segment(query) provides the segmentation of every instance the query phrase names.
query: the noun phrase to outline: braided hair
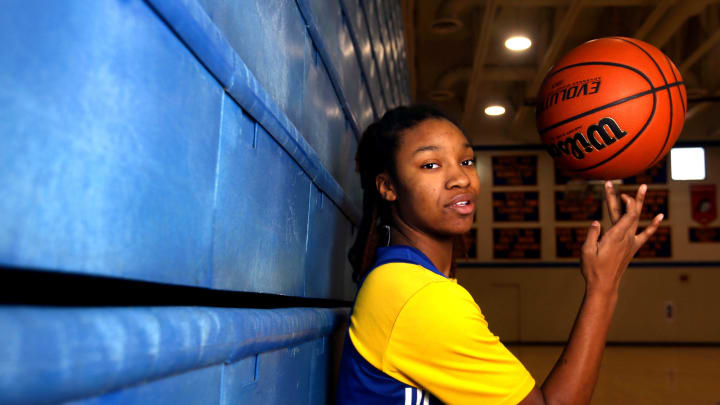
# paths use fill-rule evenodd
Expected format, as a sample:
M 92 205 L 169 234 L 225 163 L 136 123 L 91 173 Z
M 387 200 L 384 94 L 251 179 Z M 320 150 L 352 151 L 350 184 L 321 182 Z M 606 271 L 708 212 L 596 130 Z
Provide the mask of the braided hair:
M 387 111 L 382 118 L 369 126 L 362 135 L 356 155 L 356 169 L 360 174 L 363 197 L 363 212 L 356 239 L 348 254 L 348 258 L 353 269 L 353 280 L 358 284 L 374 264 L 375 258 L 375 251 L 380 244 L 389 238 L 388 230 L 392 222 L 391 204 L 382 198 L 376 186 L 376 177 L 383 173 L 387 173 L 393 181 L 397 181 L 397 175 L 395 157 L 403 132 L 429 119 L 441 119 L 454 122 L 440 111 L 432 107 L 421 105 L 403 106 Z

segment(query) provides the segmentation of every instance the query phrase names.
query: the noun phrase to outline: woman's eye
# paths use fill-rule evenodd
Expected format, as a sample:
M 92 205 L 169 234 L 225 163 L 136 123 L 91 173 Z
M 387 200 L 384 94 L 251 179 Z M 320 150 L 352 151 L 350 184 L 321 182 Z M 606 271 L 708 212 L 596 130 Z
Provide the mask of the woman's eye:
M 466 166 L 474 166 L 475 164 L 475 160 L 474 158 L 472 159 L 463 160 L 461 163 L 461 165 Z
M 421 168 L 426 169 L 434 169 L 439 168 L 439 164 L 435 163 L 426 163 L 421 166 Z

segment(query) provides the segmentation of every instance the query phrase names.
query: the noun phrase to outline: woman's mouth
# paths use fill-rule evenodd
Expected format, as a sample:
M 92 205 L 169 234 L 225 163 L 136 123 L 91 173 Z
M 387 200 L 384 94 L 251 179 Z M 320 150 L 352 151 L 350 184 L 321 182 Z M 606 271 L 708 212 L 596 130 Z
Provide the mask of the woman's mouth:
M 466 215 L 470 214 L 474 212 L 474 205 L 472 199 L 465 196 L 459 196 L 451 201 L 448 207 L 462 215 Z

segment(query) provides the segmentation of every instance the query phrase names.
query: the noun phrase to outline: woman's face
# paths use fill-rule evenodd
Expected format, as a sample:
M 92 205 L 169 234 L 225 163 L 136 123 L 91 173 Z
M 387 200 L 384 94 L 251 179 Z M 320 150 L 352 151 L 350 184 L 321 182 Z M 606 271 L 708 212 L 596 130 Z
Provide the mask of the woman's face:
M 400 219 L 413 228 L 431 235 L 441 236 L 458 235 L 468 232 L 472 225 L 475 208 L 475 202 L 479 189 L 479 181 L 475 166 L 473 149 L 462 132 L 455 125 L 444 119 L 428 119 L 402 133 L 395 157 L 396 161 L 397 177 L 396 182 L 386 188 L 385 195 L 381 186 L 380 193 L 388 200 L 393 201 Z

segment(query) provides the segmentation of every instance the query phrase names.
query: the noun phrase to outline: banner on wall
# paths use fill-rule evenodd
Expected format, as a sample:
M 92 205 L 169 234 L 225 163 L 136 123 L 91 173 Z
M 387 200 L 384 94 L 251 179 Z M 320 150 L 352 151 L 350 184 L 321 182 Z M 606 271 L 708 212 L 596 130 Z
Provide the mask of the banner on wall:
M 704 185 L 691 185 L 690 188 L 691 199 L 692 219 L 703 225 L 706 225 L 715 220 L 717 215 L 716 192 L 716 186 L 713 184 L 708 184 Z
M 556 233 L 556 256 L 559 258 L 580 258 L 582 246 L 584 243 L 587 236 L 588 227 L 557 227 L 555 231 Z
M 634 257 L 641 258 L 672 258 L 671 233 L 671 226 L 660 226 L 650 238 L 640 248 Z M 638 227 L 638 232 L 642 232 L 645 227 Z
M 602 196 L 591 188 L 580 191 L 555 191 L 555 217 L 556 221 L 581 221 L 602 220 Z
M 541 241 L 540 236 L 541 232 L 541 228 L 493 228 L 493 257 L 496 259 L 539 259 L 541 255 Z
M 689 227 L 689 238 L 690 242 L 699 243 L 716 243 L 720 242 L 720 227 Z
M 623 184 L 629 185 L 630 184 L 638 185 L 643 184 L 667 184 L 667 158 L 665 158 L 652 167 L 639 174 L 623 179 Z
M 664 213 L 664 220 L 668 220 L 670 218 L 669 213 L 669 189 L 648 189 L 644 201 L 640 220 L 652 220 L 657 214 Z M 619 188 L 618 191 L 629 195 L 634 195 L 637 191 L 637 187 L 633 188 Z
M 527 221 L 538 221 L 539 215 L 539 195 L 537 191 L 529 192 L 492 192 L 493 217 L 493 221 L 498 222 Z
M 520 155 L 518 156 L 492 156 L 493 186 L 499 186 L 530 185 L 537 185 L 537 155 Z
M 477 259 L 477 229 L 472 228 L 466 237 L 466 241 L 468 249 L 466 253 L 466 258 L 472 260 Z

